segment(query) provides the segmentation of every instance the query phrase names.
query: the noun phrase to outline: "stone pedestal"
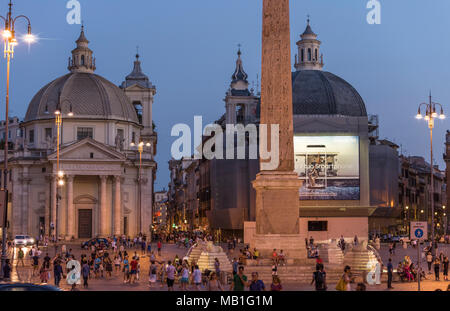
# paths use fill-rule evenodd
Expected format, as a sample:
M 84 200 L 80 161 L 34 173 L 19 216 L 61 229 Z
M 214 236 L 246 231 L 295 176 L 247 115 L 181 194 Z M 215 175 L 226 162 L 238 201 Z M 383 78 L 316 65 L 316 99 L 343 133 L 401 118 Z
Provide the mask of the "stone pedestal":
M 306 258 L 306 250 L 304 244 L 304 238 L 300 237 L 299 224 L 299 189 L 302 185 L 302 181 L 298 179 L 297 174 L 292 172 L 268 171 L 263 171 L 257 175 L 256 179 L 253 183 L 256 193 L 256 233 L 253 238 L 252 248 L 257 248 L 263 256 L 271 255 L 273 249 L 283 250 L 284 254 L 289 258 L 301 259 Z

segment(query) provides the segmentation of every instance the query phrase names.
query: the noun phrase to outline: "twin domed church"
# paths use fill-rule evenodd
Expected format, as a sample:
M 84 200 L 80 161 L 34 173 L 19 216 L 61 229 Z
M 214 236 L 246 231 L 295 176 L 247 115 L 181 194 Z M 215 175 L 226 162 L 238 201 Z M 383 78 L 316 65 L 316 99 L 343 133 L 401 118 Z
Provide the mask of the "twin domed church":
M 137 54 L 133 70 L 119 87 L 95 73 L 96 64 L 83 28 L 68 63 L 69 72 L 45 85 L 32 99 L 20 128 L 21 134 L 17 138 L 9 160 L 11 171 L 8 188 L 12 194 L 8 210 L 11 234 L 29 234 L 35 236 L 42 234 L 56 235 L 64 239 L 100 236 L 149 234 L 151 230 L 154 179 L 157 166 L 154 157 L 156 153 L 157 136 L 152 123 L 152 106 L 156 90 L 143 71 Z M 62 121 L 59 132 L 55 120 L 55 114 L 59 110 Z M 59 155 L 56 147 L 60 138 Z
M 100 236 L 150 234 L 152 223 L 153 187 L 157 165 L 154 159 L 156 153 L 157 137 L 152 120 L 152 107 L 156 89 L 142 71 L 138 54 L 132 71 L 119 87 L 95 73 L 96 64 L 83 28 L 68 63 L 69 73 L 45 85 L 32 99 L 9 159 L 11 171 L 8 188 L 12 193 L 8 210 L 10 234 L 55 235 L 64 239 Z M 304 183 L 299 192 L 299 218 L 301 234 L 305 237 L 313 236 L 318 241 L 341 237 L 368 236 L 368 218 L 374 209 L 370 203 L 368 117 L 364 103 L 357 91 L 348 83 L 334 74 L 322 70 L 323 58 L 320 54 L 320 42 L 307 21 L 308 25 L 297 43 L 298 50 L 292 75 L 295 170 Z M 251 184 L 259 170 L 259 160 L 211 160 L 208 164 L 207 191 L 211 193 L 206 214 L 210 228 L 236 233 L 246 231 L 245 242 L 250 242 L 255 216 L 255 193 Z M 231 85 L 225 97 L 226 112 L 217 123 L 221 124 L 240 124 L 259 123 L 259 97 L 250 89 L 239 50 Z M 177 203 L 175 185 L 172 181 L 169 190 L 170 209 L 168 213 L 171 224 L 181 219 L 187 207 L 194 214 L 200 207 Z M 55 122 L 55 114 L 59 110 L 63 121 L 59 128 Z M 57 146 L 58 137 L 60 141 L 59 153 Z

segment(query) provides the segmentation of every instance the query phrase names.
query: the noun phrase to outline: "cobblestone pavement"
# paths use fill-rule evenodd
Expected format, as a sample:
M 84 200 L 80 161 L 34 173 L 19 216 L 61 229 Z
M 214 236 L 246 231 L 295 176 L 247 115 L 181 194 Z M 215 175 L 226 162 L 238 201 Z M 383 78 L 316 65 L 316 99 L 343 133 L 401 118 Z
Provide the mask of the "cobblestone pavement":
M 77 287 L 82 291 L 167 291 L 167 286 L 158 282 L 149 289 L 148 282 L 149 256 L 142 254 L 140 250 L 136 249 L 128 249 L 127 251 L 131 257 L 135 251 L 139 254 L 141 267 L 140 280 L 133 284 L 123 284 L 123 273 L 114 271 L 112 277 L 105 277 L 97 279 L 93 278 L 89 280 L 89 289 L 83 289 L 81 285 Z M 10 257 L 13 264 L 12 281 L 17 282 L 25 282 L 40 283 L 39 275 L 32 276 L 31 258 L 28 255 L 28 249 L 27 247 L 24 262 L 25 266 L 20 265 L 16 268 L 17 262 L 17 253 L 18 249 L 14 249 L 14 254 L 10 251 Z M 176 254 L 179 258 L 183 258 L 187 251 L 186 247 L 180 248 L 172 244 L 164 244 L 161 257 L 157 256 L 157 260 L 173 260 Z M 439 289 L 446 290 L 450 282 L 446 281 L 434 281 L 434 275 L 427 274 L 427 280 L 421 281 L 421 289 L 425 291 L 433 291 Z M 409 246 L 407 250 L 398 246 L 393 257 L 394 266 L 407 255 L 411 257 L 415 263 L 417 260 L 417 250 Z M 417 282 L 393 283 L 394 291 L 417 291 Z M 289 283 L 291 284 L 283 284 L 284 290 L 299 291 L 311 291 L 315 289 L 311 286 L 302 284 Z M 80 249 L 80 243 L 67 245 L 68 248 L 72 248 L 77 260 L 81 254 L 90 254 L 90 252 Z M 386 290 L 386 275 L 382 275 L 382 285 L 372 286 L 367 286 L 367 291 L 379 291 Z M 379 252 L 385 264 L 389 257 L 388 246 L 383 244 Z M 438 250 L 444 252 L 447 256 L 450 255 L 450 245 L 440 245 Z M 52 258 L 56 252 L 52 245 L 48 250 L 43 248 L 42 258 L 47 251 Z M 60 287 L 64 290 L 69 290 L 70 286 L 63 279 Z M 231 258 L 237 257 L 238 250 L 228 256 Z M 334 291 L 335 284 L 328 285 L 330 291 Z M 245 269 L 247 274 L 251 274 L 251 266 Z M 53 272 L 51 272 L 52 277 L 49 284 L 53 284 Z M 426 263 L 422 257 L 422 264 L 425 268 Z M 177 283 L 174 287 L 176 291 L 179 289 Z M 156 244 L 152 244 L 152 249 L 156 248 Z M 353 288 L 357 285 L 353 284 Z

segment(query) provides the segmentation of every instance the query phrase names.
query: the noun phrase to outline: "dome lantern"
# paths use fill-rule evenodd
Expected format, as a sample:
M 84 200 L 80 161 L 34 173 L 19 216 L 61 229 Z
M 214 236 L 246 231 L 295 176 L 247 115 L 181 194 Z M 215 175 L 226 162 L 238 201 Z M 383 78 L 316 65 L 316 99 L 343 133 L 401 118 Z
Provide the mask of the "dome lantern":
M 309 15 L 307 21 L 307 26 L 305 30 L 301 36 L 301 40 L 297 42 L 298 49 L 298 53 L 295 57 L 295 67 L 297 71 L 302 70 L 322 70 L 323 66 L 323 55 L 320 54 L 320 48 L 321 42 L 317 38 L 317 34 L 314 33 L 310 25 Z
M 93 54 L 92 50 L 90 50 L 88 46 L 89 42 L 86 37 L 84 31 L 84 25 L 82 25 L 80 35 L 76 42 L 77 46 L 72 52 L 72 56 L 69 60 L 68 68 L 72 73 L 77 72 L 92 73 L 96 70 L 95 62 L 95 58 L 93 58 Z

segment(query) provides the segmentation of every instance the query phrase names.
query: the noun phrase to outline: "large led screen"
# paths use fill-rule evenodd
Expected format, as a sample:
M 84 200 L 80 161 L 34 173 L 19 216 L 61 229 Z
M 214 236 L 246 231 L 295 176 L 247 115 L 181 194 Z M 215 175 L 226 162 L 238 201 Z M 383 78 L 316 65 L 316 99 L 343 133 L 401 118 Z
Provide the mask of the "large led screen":
M 299 191 L 300 200 L 360 200 L 359 163 L 359 138 L 356 136 L 294 136 L 295 167 L 295 171 L 303 182 L 303 184 Z

